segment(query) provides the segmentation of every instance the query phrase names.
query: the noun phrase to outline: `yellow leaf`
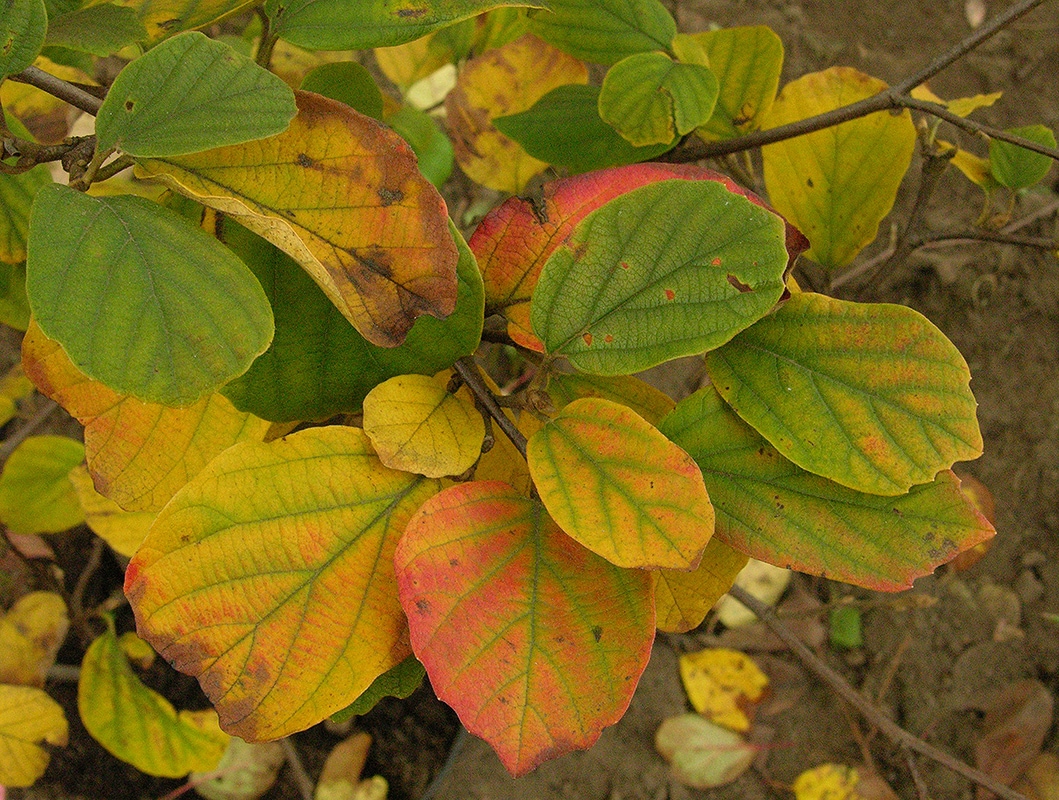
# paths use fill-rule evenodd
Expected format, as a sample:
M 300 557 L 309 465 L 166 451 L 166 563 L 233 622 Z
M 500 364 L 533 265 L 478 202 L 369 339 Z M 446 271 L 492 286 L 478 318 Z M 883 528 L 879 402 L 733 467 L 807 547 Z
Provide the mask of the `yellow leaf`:
M 15 364 L 0 380 L 0 426 L 4 425 L 14 417 L 17 412 L 17 402 L 29 396 L 34 390 L 33 383 L 25 376 L 20 364 Z
M 711 648 L 699 652 L 686 654 L 680 657 L 680 669 L 682 681 L 694 708 L 716 724 L 741 732 L 749 731 L 750 721 L 747 711 L 761 700 L 768 685 L 768 678 L 746 654 L 725 648 Z
M 425 78 L 452 60 L 452 52 L 446 48 L 439 46 L 434 40 L 436 36 L 433 33 L 402 45 L 374 49 L 375 59 L 381 71 L 398 86 L 405 90 L 421 79 Z
M 306 75 L 315 68 L 326 64 L 358 60 L 355 51 L 314 51 L 306 50 L 281 39 L 275 42 L 271 60 L 271 70 L 293 89 L 299 89 Z
M 770 606 L 774 605 L 783 594 L 790 582 L 792 574 L 790 570 L 751 558 L 735 579 L 735 584 L 746 590 L 753 596 Z M 757 616 L 745 606 L 726 593 L 716 604 L 719 621 L 729 628 L 745 627 L 758 621 Z
M 892 208 L 898 188 L 911 161 L 917 133 L 907 110 L 897 114 L 878 112 L 831 128 L 762 147 L 764 179 L 774 208 L 806 235 L 812 246 L 806 255 L 825 267 L 839 267 L 847 265 L 876 235 L 879 224 Z M 887 88 L 884 82 L 848 67 L 834 67 L 824 71 L 807 74 L 785 86 L 762 121 L 764 130 L 803 119 L 876 95 Z
M 443 319 L 455 309 L 458 251 L 450 233 L 445 202 L 419 171 L 413 151 L 397 134 L 339 102 L 312 93 L 295 92 L 299 113 L 285 132 L 263 140 L 173 158 L 141 160 L 139 171 L 158 177 L 175 190 L 207 206 L 230 215 L 298 261 L 358 331 L 373 344 L 392 347 L 401 343 L 418 316 L 426 314 Z
M 118 4 L 135 9 L 144 25 L 150 41 L 155 42 L 181 31 L 200 28 L 238 11 L 250 4 L 250 0 L 118 0 Z M 97 5 L 108 0 L 91 0 L 85 5 Z
M 0 785 L 12 787 L 26 787 L 31 785 L 45 772 L 50 756 L 40 743 L 62 746 L 67 743 L 68 726 L 61 706 L 40 689 L 33 687 L 0 685 Z
M 800 774 L 793 785 L 796 800 L 863 800 L 863 795 L 857 791 L 861 778 L 857 769 L 839 764 L 825 763 Z
M 993 176 L 989 159 L 980 157 L 949 142 L 938 139 L 937 144 L 940 148 L 955 149 L 955 153 L 950 162 L 964 174 L 967 178 L 987 191 L 992 190 L 1000 185 Z
M 188 407 L 177 409 L 147 403 L 119 394 L 76 370 L 58 343 L 46 337 L 32 322 L 23 341 L 23 366 L 40 391 L 60 404 L 85 426 L 85 449 L 89 469 L 98 491 L 128 511 L 156 511 L 220 452 L 239 441 L 263 439 L 271 424 L 238 410 L 222 395 L 209 396 Z
M 24 123 L 38 140 L 44 143 L 58 143 L 67 135 L 69 106 L 64 101 L 29 84 L 6 80 L 0 86 L 0 103 L 6 111 Z M 95 81 L 79 69 L 53 62 L 40 55 L 34 62 L 34 66 L 60 79 L 74 83 L 95 85 Z
M 148 669 L 154 662 L 157 654 L 151 646 L 133 632 L 129 631 L 118 637 L 119 646 L 129 661 L 144 669 Z
M 421 474 L 433 478 L 462 474 L 473 465 L 480 455 L 485 432 L 483 419 L 473 404 L 448 392 L 443 381 L 423 375 L 404 375 L 389 379 L 371 390 L 363 401 L 364 429 L 383 464 L 390 468 Z
M 656 590 L 656 624 L 659 629 L 666 632 L 681 633 L 694 629 L 700 625 L 709 611 L 728 590 L 749 559 L 746 555 L 728 546 L 715 536 L 707 544 L 699 566 L 693 571 L 659 569 Z
M 961 117 L 965 117 L 977 109 L 992 106 L 1002 95 L 1002 91 L 988 94 L 978 94 L 973 96 L 947 101 L 934 94 L 926 84 L 922 84 L 913 89 L 910 93 L 914 98 L 939 104 L 946 107 L 949 111 Z
M 230 737 L 219 730 L 215 711 L 176 711 L 168 700 L 142 683 L 132 670 L 112 627 L 107 630 L 90 645 L 83 659 L 78 689 L 78 710 L 86 729 L 109 752 L 147 774 L 164 777 L 181 777 L 192 771 L 205 771 L 216 767 L 226 749 Z
M 131 557 L 145 537 L 150 526 L 156 516 L 156 512 L 136 511 L 125 511 L 118 504 L 97 492 L 86 467 L 78 466 L 69 474 L 76 490 L 85 514 L 86 522 L 93 532 L 105 540 L 110 547 L 123 556 Z
M 65 603 L 57 593 L 38 591 L 22 596 L 0 619 L 0 683 L 43 687 L 49 668 L 54 664 L 56 656 L 66 636 L 69 626 Z
M 493 118 L 517 113 L 528 109 L 551 90 L 561 85 L 587 83 L 587 69 L 584 63 L 562 52 L 532 35 L 528 34 L 469 61 L 460 72 L 456 87 L 445 101 L 458 164 L 471 179 L 489 188 L 514 193 L 520 192 L 531 178 L 546 167 L 545 163 L 529 156 L 517 143 L 500 133 L 491 123 Z

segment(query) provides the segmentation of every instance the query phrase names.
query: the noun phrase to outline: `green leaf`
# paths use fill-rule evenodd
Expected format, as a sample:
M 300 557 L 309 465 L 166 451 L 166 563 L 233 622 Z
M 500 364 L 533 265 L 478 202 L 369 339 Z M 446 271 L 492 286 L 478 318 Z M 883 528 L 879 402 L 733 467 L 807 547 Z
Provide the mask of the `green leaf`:
M 51 175 L 46 165 L 41 164 L 26 172 L 16 175 L 0 174 L 0 262 L 15 264 L 25 261 L 27 256 L 26 243 L 31 208 L 37 192 L 43 187 L 52 183 Z
M 273 21 L 273 33 L 293 44 L 310 49 L 327 50 L 351 50 L 398 45 L 417 39 L 430 32 L 494 8 L 511 5 L 542 7 L 543 0 L 402 0 L 266 0 L 265 11 Z
M 611 67 L 604 78 L 598 103 L 600 117 L 633 145 L 638 147 L 672 143 L 675 138 L 686 134 L 708 121 L 713 112 L 719 89 L 717 78 L 708 67 L 674 61 L 664 53 L 652 52 L 631 55 Z
M 292 92 L 279 78 L 223 43 L 209 39 L 199 32 L 186 32 L 168 39 L 125 67 L 115 80 L 96 118 L 97 150 L 104 151 L 117 147 L 129 154 L 142 157 L 177 156 L 268 137 L 285 130 L 297 111 Z
M 831 609 L 829 616 L 829 640 L 833 648 L 844 649 L 849 649 L 861 647 L 863 643 L 861 611 L 858 607 L 841 605 Z
M 229 246 L 250 265 L 273 305 L 277 330 L 271 346 L 245 373 L 221 390 L 239 409 L 276 422 L 325 418 L 336 413 L 358 411 L 365 396 L 375 386 L 388 378 L 409 373 L 431 375 L 452 365 L 459 358 L 474 352 L 480 340 L 483 321 L 484 293 L 476 262 L 457 230 L 449 223 L 461 255 L 457 267 L 458 289 L 456 310 L 444 320 L 423 316 L 416 321 L 402 345 L 392 348 L 373 346 L 354 329 L 307 274 L 292 259 L 256 235 L 229 221 L 224 232 Z
M 201 29 L 218 20 L 252 4 L 254 0 L 120 0 L 135 9 L 146 28 L 151 42 L 156 42 L 184 31 Z
M 22 331 L 27 329 L 30 319 L 30 312 L 26 290 L 26 271 L 25 264 L 8 264 L 0 261 L 0 323 Z
M 880 222 L 889 213 L 914 151 L 916 132 L 908 110 L 896 114 L 884 110 L 833 127 L 762 147 L 764 178 L 770 200 L 780 214 L 805 234 L 812 246 L 806 255 L 826 267 L 840 267 L 849 264 L 861 249 L 875 239 Z M 884 82 L 848 67 L 837 67 L 806 75 L 786 85 L 761 123 L 761 128 L 771 128 L 808 118 L 875 95 L 888 88 Z
M 2 0 L 0 19 L 0 81 L 7 76 L 20 72 L 34 62 L 44 43 L 48 22 L 47 11 L 43 0 Z
M 385 697 L 407 698 L 421 685 L 426 673 L 421 663 L 414 656 L 410 656 L 375 679 L 365 692 L 347 707 L 331 716 L 332 722 L 339 723 L 368 713 Z
M 350 61 L 322 64 L 307 74 L 303 80 L 300 88 L 304 91 L 312 91 L 343 103 L 361 113 L 381 121 L 383 116 L 383 103 L 382 94 L 368 70 L 358 63 Z
M 706 141 L 729 139 L 758 128 L 761 117 L 769 111 L 776 97 L 784 55 L 782 42 L 775 32 L 764 25 L 724 29 L 695 34 L 695 38 L 706 50 L 710 68 L 717 77 L 720 85 L 719 95 L 712 117 L 696 131 Z
M 699 471 L 692 459 L 630 408 L 608 400 L 584 397 L 567 405 L 560 413 L 528 440 L 527 459 L 534 485 L 550 515 L 566 533 L 593 552 L 620 567 L 694 569 L 713 531 L 713 511 Z
M 550 354 L 565 355 L 578 370 L 604 375 L 629 374 L 677 357 L 699 353 L 717 347 L 764 315 L 778 300 L 784 288 L 783 275 L 787 262 L 783 220 L 713 181 L 666 180 L 645 186 L 616 198 L 583 219 L 544 265 L 531 304 L 532 327 Z
M 27 289 L 33 314 L 43 333 L 61 344 L 80 371 L 121 393 L 165 405 L 188 405 L 245 371 L 256 356 L 266 350 L 273 334 L 272 314 L 260 285 L 249 269 L 218 242 L 165 208 L 135 196 L 94 198 L 57 184 L 39 191 L 30 221 Z
M 80 442 L 64 437 L 47 435 L 31 437 L 22 442 L 11 454 L 4 465 L 0 480 L 0 521 L 13 532 L 21 534 L 54 533 L 69 529 L 84 521 L 84 514 L 74 486 L 69 477 L 70 471 L 84 460 L 85 450 Z
M 994 529 L 959 490 L 959 480 L 949 471 L 942 472 L 933 483 L 916 486 L 907 495 L 888 497 L 857 492 L 803 470 L 785 458 L 727 407 L 712 385 L 682 401 L 659 429 L 691 454 L 700 467 L 716 513 L 716 536 L 732 547 L 762 561 L 878 590 L 893 591 L 910 588 L 914 579 L 928 573 L 957 554 L 994 535 Z
M 143 41 L 147 38 L 147 32 L 135 9 L 106 2 L 75 10 L 49 22 L 45 43 L 50 46 L 59 46 L 100 56 L 108 56 L 131 43 Z
M 107 751 L 149 775 L 176 778 L 193 771 L 207 771 L 217 766 L 227 747 L 230 738 L 217 727 L 217 715 L 212 711 L 177 711 L 166 698 L 143 684 L 133 671 L 108 619 L 108 629 L 89 646 L 82 662 L 78 690 L 78 709 L 85 728 Z
M 530 31 L 571 55 L 586 61 L 608 65 L 615 63 L 632 54 L 648 51 L 668 50 L 676 31 L 676 22 L 659 0 L 547 0 L 548 9 L 530 14 Z
M 451 175 L 454 164 L 454 149 L 451 141 L 438 124 L 431 116 L 410 105 L 406 104 L 386 118 L 386 123 L 411 146 L 418 159 L 419 170 L 435 187 L 441 188 Z
M 1001 184 L 1011 189 L 1016 190 L 1029 187 L 1043 180 L 1051 168 L 1052 159 L 1045 155 L 996 139 L 989 139 L 990 170 L 993 176 Z M 1047 147 L 1056 148 L 1057 144 L 1054 132 L 1045 125 L 1037 124 L 1025 127 L 1009 129 L 1005 132 L 1025 138 Z
M 584 172 L 647 160 L 669 150 L 670 142 L 640 148 L 633 146 L 601 119 L 598 108 L 600 87 L 580 84 L 568 84 L 552 90 L 526 111 L 493 119 L 493 123 L 500 132 L 516 141 L 532 156 L 548 163 L 567 166 L 574 172 Z
M 981 455 L 982 443 L 967 365 L 955 346 L 924 316 L 902 305 L 860 304 L 808 293 L 794 295 L 782 307 L 706 357 L 710 380 L 733 409 L 787 457 L 802 468 L 857 490 L 882 495 L 901 495 L 913 485 L 932 481 L 939 471 Z

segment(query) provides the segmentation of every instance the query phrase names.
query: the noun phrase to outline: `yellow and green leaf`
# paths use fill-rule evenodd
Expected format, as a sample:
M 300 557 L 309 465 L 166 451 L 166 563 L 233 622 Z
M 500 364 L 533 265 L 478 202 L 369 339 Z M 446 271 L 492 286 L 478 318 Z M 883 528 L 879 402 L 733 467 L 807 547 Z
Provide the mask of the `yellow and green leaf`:
M 615 402 L 627 406 L 652 425 L 656 424 L 675 408 L 675 403 L 669 396 L 640 379 L 632 376 L 600 376 L 576 373 L 552 373 L 546 390 L 558 410 L 579 398 L 598 398 Z
M 771 109 L 777 93 L 784 55 L 782 42 L 778 35 L 767 26 L 754 26 L 722 29 L 695 34 L 695 38 L 706 51 L 710 68 L 717 77 L 720 87 L 717 102 L 711 118 L 695 132 L 706 141 L 730 139 L 759 127 L 761 118 Z
M 14 533 L 23 534 L 54 533 L 69 529 L 84 521 L 84 515 L 69 475 L 70 471 L 84 460 L 85 447 L 78 441 L 65 437 L 50 435 L 29 437 L 15 449 L 7 460 L 0 475 L 0 521 Z
M 551 516 L 566 533 L 595 553 L 620 567 L 690 569 L 696 567 L 714 528 L 714 513 L 699 470 L 692 458 L 631 409 L 609 400 L 587 398 L 573 401 L 528 441 L 527 456 L 533 482 Z
M 251 4 L 250 0 L 119 0 L 121 4 L 135 9 L 146 30 L 150 41 L 155 42 L 181 32 L 204 27 Z M 87 5 L 97 4 L 103 0 L 91 0 Z
M 17 403 L 31 395 L 35 388 L 32 382 L 26 377 L 20 364 L 16 363 L 0 380 L 0 427 L 15 417 L 18 411 Z
M 384 697 L 408 698 L 422 683 L 426 671 L 414 655 L 410 655 L 398 664 L 375 679 L 366 691 L 352 703 L 344 709 L 331 715 L 331 721 L 339 723 L 366 714 Z
M 0 174 L 0 261 L 9 264 L 18 264 L 25 261 L 27 256 L 26 247 L 31 207 L 37 192 L 53 181 L 46 165 L 39 165 L 28 171 L 17 175 Z
M 405 619 L 397 600 L 391 556 L 410 515 L 438 488 L 437 482 L 384 467 L 372 451 L 366 436 L 358 429 L 334 426 L 304 430 L 266 444 L 245 442 L 227 449 L 184 487 L 162 511 L 127 571 L 125 588 L 136 615 L 139 633 L 178 669 L 197 677 L 218 710 L 223 729 L 250 741 L 273 739 L 307 728 L 352 703 L 378 677 L 409 655 Z
M 50 756 L 42 743 L 54 746 L 63 746 L 67 743 L 68 725 L 61 706 L 42 690 L 35 687 L 0 684 L 0 785 L 11 787 L 29 787 L 46 771 Z
M 523 775 L 547 759 L 594 744 L 604 726 L 615 723 L 626 710 L 637 682 L 647 662 L 654 634 L 653 580 L 649 572 L 617 568 L 566 537 L 538 504 L 503 483 L 474 481 L 449 488 L 427 501 L 409 523 L 395 556 L 401 602 L 408 616 L 413 650 L 426 669 L 436 694 L 456 710 L 470 732 L 490 742 L 511 774 Z

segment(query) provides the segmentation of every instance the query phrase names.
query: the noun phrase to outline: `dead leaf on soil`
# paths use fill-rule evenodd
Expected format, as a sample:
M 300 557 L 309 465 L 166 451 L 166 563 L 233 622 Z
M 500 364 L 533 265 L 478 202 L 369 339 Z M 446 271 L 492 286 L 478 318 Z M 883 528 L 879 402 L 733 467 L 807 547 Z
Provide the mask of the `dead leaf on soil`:
M 693 788 L 705 789 L 727 784 L 739 777 L 752 763 L 759 749 L 746 742 L 739 734 L 714 724 L 698 714 L 689 713 L 665 719 L 656 733 L 655 742 L 657 751 L 671 764 L 673 777 L 683 784 Z
M 856 768 L 834 763 L 825 763 L 801 773 L 792 786 L 796 800 L 897 800 L 897 796 L 889 785 L 873 771 L 866 767 Z
M 1040 753 L 1044 738 L 1053 723 L 1054 698 L 1043 684 L 1034 679 L 1011 684 L 998 691 L 982 708 L 986 713 L 983 723 L 983 733 L 975 746 L 976 766 L 1005 785 L 1010 785 L 1023 774 Z M 979 786 L 977 800 L 991 800 L 995 795 Z
M 739 732 L 748 732 L 757 705 L 765 696 L 769 687 L 769 679 L 750 657 L 738 651 L 725 648 L 710 648 L 698 652 L 685 654 L 680 657 L 680 673 L 684 687 L 695 710 L 715 723 Z
M 1046 752 L 1038 755 L 1022 777 L 1011 787 L 1026 796 L 1030 800 L 1059 800 L 1059 756 L 1054 753 Z

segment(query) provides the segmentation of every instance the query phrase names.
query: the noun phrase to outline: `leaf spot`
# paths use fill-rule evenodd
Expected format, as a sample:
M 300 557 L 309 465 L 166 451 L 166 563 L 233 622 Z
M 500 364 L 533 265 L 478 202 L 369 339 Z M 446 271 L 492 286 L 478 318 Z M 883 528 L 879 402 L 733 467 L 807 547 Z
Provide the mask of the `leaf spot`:
M 420 599 L 416 601 L 416 606 L 417 610 L 421 615 L 425 615 L 429 613 L 431 607 L 429 602 L 425 599 Z
M 665 289 L 665 294 L 667 301 L 673 301 L 675 298 L 675 292 L 671 289 Z
M 727 281 L 741 293 L 745 293 L 752 292 L 752 287 L 741 281 L 735 276 L 732 274 L 727 274 Z
M 404 194 L 398 189 L 391 189 L 387 187 L 380 187 L 376 192 L 385 208 L 393 204 L 398 203 L 404 200 Z
M 597 625 L 592 628 L 592 633 L 594 638 L 597 643 L 601 641 L 603 630 L 601 626 Z
M 131 113 L 135 106 L 134 100 L 129 99 L 124 102 L 124 107 L 126 111 Z
M 620 265 L 623 270 L 627 270 L 630 269 L 630 265 L 625 261 L 621 261 Z
M 404 8 L 397 10 L 397 16 L 403 18 L 418 18 L 428 14 L 428 8 Z
M 722 262 L 721 258 L 719 257 L 715 257 L 711 262 L 711 266 L 717 267 L 721 266 Z
M 807 179 L 807 186 L 810 188 L 814 188 L 814 183 L 811 177 Z
M 614 341 L 614 337 L 610 334 L 606 334 L 604 337 L 604 342 L 607 343 L 611 343 Z
M 592 334 L 589 332 L 585 332 L 582 337 L 585 345 L 590 347 L 592 346 L 593 338 Z
M 313 167 L 315 162 L 310 157 L 303 153 L 299 153 L 296 159 L 298 165 L 304 168 L 309 168 Z

